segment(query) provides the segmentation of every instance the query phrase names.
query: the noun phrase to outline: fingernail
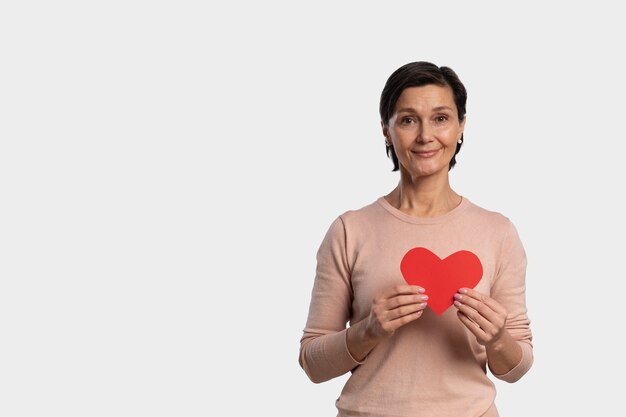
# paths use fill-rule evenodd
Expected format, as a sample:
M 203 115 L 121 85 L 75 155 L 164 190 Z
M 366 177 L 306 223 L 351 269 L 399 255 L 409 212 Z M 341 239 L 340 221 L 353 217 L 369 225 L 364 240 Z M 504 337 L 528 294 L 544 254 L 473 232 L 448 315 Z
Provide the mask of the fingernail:
M 420 293 L 425 293 L 425 289 L 423 288 L 419 288 L 418 291 Z
M 458 301 L 454 301 L 454 305 L 458 307 L 462 306 L 460 305 L 462 304 Z
M 422 295 L 418 298 L 423 301 L 424 301 L 428 299 L 429 297 L 426 295 Z
M 454 293 L 454 299 L 459 300 L 460 300 L 464 297 L 460 294 L 456 293 L 455 295 Z
M 458 291 L 463 294 L 467 294 L 468 293 L 468 289 L 466 288 L 462 288 Z

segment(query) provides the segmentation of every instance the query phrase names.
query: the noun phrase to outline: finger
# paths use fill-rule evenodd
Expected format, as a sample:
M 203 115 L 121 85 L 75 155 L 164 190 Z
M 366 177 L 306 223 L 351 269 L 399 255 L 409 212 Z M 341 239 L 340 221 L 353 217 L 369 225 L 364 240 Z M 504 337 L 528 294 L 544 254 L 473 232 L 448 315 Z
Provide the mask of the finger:
M 381 297 L 384 299 L 388 299 L 397 295 L 408 295 L 422 293 L 426 292 L 422 287 L 405 284 L 399 284 L 389 288 L 382 292 Z
M 484 330 L 489 330 L 493 327 L 492 320 L 496 320 L 495 312 L 491 311 L 488 307 L 481 303 L 478 307 L 482 309 L 482 312 L 468 305 L 463 303 L 458 300 L 455 300 L 454 304 L 461 313 L 465 316 L 473 321 L 478 326 Z M 486 317 L 484 310 L 489 310 L 491 314 Z M 472 302 L 476 302 L 473 299 Z
M 454 299 L 462 302 L 471 306 L 483 314 L 484 316 L 489 317 L 489 320 L 494 323 L 498 321 L 503 317 L 507 317 L 508 313 L 506 309 L 498 302 L 494 299 L 486 295 L 473 290 L 472 292 L 460 293 L 464 290 L 468 290 L 465 288 L 461 288 L 458 293 L 454 295 Z M 495 313 L 495 317 L 489 310 L 482 310 L 486 307 L 478 307 L 481 303 Z M 473 303 L 472 300 L 476 300 Z
M 404 316 L 412 314 L 418 311 L 426 309 L 427 303 L 425 302 L 422 303 L 412 304 L 404 306 L 388 311 L 387 318 L 389 321 L 397 319 Z
M 484 317 L 489 318 L 493 318 L 497 316 L 497 312 L 491 309 L 489 305 L 483 301 L 485 297 L 482 297 L 479 299 L 471 297 L 470 296 L 457 293 L 454 295 L 455 303 L 459 303 L 470 307 L 475 310 Z
M 458 294 L 459 293 L 466 296 L 470 298 L 473 298 L 479 301 L 483 301 L 483 299 L 485 296 L 484 294 L 475 290 L 471 288 L 461 288 L 458 290 Z
M 412 295 L 400 295 L 392 297 L 387 300 L 387 306 L 390 310 L 401 306 L 419 303 L 425 302 L 428 298 L 428 296 L 423 294 L 414 294 Z
M 486 334 L 480 326 L 461 311 L 457 311 L 457 315 L 460 320 L 473 335 L 479 340 L 485 340 Z
M 418 311 L 426 309 L 426 303 L 418 303 L 416 304 L 412 304 L 385 311 L 383 316 L 381 316 L 381 322 L 388 322 L 399 319 L 404 316 L 410 315 Z
M 457 294 L 459 294 L 460 298 L 455 295 L 455 299 L 463 301 L 464 298 L 473 299 L 484 304 L 499 315 L 506 316 L 507 312 L 505 308 L 499 303 L 494 299 L 475 290 L 467 288 L 461 288 Z M 474 306 L 473 304 L 469 303 L 467 304 Z
M 403 326 L 411 322 L 416 320 L 422 316 L 424 310 L 420 310 L 415 312 L 398 318 L 394 320 L 389 321 L 385 327 L 390 331 L 394 331 Z
M 507 316 L 507 311 L 499 302 L 492 298 L 487 296 L 485 296 L 485 304 L 486 304 L 493 310 L 500 315 L 505 316 Z

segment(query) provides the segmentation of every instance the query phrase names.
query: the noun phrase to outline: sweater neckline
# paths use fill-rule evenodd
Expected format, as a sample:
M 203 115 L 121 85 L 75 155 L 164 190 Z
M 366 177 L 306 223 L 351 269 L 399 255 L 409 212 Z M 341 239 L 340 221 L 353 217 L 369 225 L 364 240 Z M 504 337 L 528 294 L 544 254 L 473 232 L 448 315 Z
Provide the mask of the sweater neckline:
M 461 196 L 461 201 L 458 205 L 448 212 L 439 216 L 429 217 L 420 217 L 409 215 L 394 207 L 382 196 L 377 199 L 377 203 L 379 204 L 392 215 L 401 220 L 413 224 L 439 224 L 448 221 L 452 218 L 456 217 L 470 205 L 469 200 L 463 196 Z

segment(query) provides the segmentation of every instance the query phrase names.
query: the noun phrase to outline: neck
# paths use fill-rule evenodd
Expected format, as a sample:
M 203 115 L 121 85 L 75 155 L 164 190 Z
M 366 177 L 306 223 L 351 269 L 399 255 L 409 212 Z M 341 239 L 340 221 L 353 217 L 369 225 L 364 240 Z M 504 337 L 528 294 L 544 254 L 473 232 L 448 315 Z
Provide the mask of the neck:
M 441 173 L 446 175 L 420 177 L 412 178 L 401 171 L 401 177 L 398 186 L 390 193 L 385 197 L 390 204 L 404 213 L 418 217 L 432 217 L 442 215 L 450 211 L 456 207 L 461 203 L 462 197 L 452 190 L 449 183 L 447 172 Z

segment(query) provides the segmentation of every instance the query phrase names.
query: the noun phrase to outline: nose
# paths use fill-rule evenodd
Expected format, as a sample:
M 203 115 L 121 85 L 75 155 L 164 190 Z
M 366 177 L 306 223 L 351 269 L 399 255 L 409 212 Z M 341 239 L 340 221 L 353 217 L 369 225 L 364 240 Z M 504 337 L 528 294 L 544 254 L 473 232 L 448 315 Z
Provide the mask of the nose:
M 433 139 L 433 127 L 431 126 L 427 123 L 421 123 L 419 129 L 417 130 L 417 134 L 416 141 L 420 143 L 428 143 L 432 141 Z

